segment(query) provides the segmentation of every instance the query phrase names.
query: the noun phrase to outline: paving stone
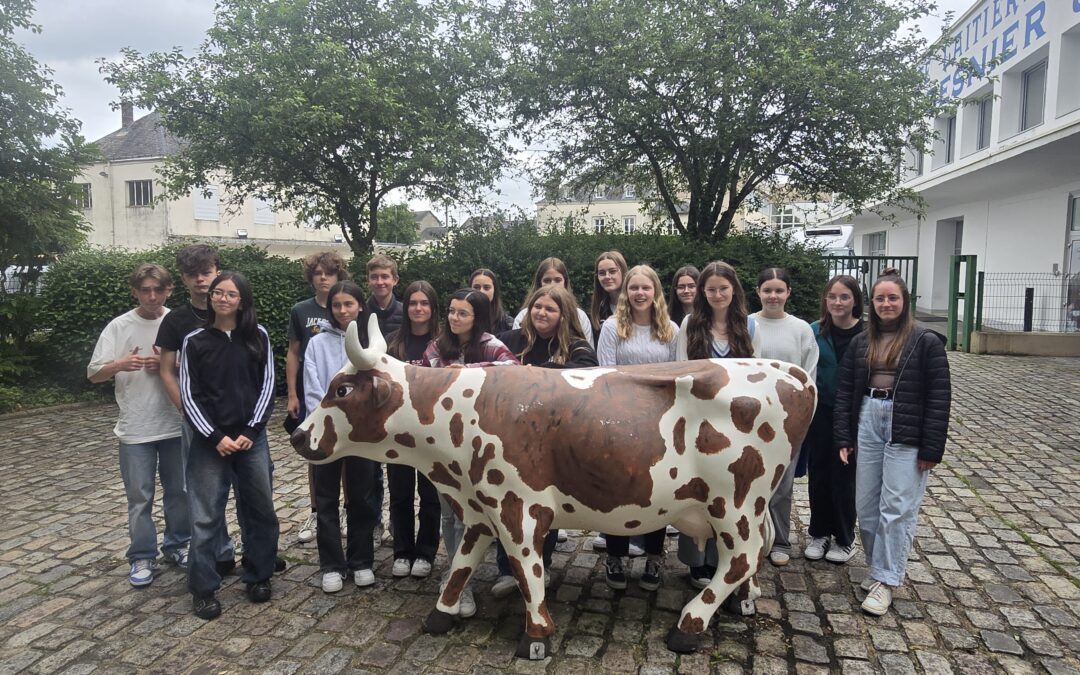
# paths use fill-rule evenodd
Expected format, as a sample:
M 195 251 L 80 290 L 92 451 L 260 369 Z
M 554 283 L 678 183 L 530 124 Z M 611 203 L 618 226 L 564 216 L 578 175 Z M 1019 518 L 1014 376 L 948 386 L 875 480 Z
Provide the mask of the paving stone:
M 946 648 L 950 650 L 971 650 L 978 648 L 978 642 L 975 636 L 966 630 L 958 628 L 945 627 L 941 627 L 939 631 Z
M 880 657 L 880 662 L 882 670 L 886 675 L 915 675 L 916 671 L 914 665 L 909 657 L 902 654 L 885 654 Z
M 981 630 L 980 634 L 988 649 L 993 652 L 999 652 L 1019 655 L 1023 654 L 1023 650 L 1019 643 L 1010 636 L 1000 631 L 988 630 Z
M 808 636 L 797 635 L 792 638 L 792 642 L 796 659 L 813 663 L 824 664 L 829 663 L 829 658 L 825 646 Z
M 1053 626 L 1076 627 L 1080 624 L 1076 616 L 1059 607 L 1040 605 L 1033 608 L 1045 620 Z
M 948 660 L 945 656 L 935 652 L 920 649 L 915 651 L 916 658 L 926 675 L 950 675 L 954 672 Z
M 1062 656 L 1062 650 L 1058 643 L 1048 632 L 1040 630 L 1021 630 L 1021 641 L 1028 649 L 1041 656 Z
M 869 632 L 875 649 L 879 651 L 897 651 L 904 652 L 908 651 L 908 647 L 902 635 L 895 631 L 872 627 Z

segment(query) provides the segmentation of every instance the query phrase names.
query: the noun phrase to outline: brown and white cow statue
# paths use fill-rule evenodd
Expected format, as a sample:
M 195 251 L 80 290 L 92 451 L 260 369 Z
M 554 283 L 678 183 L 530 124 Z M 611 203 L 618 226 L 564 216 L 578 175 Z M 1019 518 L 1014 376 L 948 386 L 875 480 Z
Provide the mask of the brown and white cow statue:
M 424 473 L 448 499 L 466 529 L 443 590 L 424 627 L 431 633 L 447 632 L 452 627 L 461 591 L 496 536 L 504 546 L 526 605 L 526 631 L 516 651 L 522 658 L 543 659 L 555 627 L 546 606 L 542 555 L 544 535 L 553 527 L 604 531 L 616 535 L 642 534 L 672 524 L 702 545 L 708 537 L 717 537 L 721 563 L 710 584 L 686 605 L 666 641 L 672 651 L 693 651 L 719 605 L 739 588 L 743 607 L 755 597 L 751 579 L 762 563 L 771 534 L 766 504 L 803 440 L 816 406 L 816 388 L 803 370 L 790 364 L 756 360 L 707 360 L 624 367 L 563 370 L 523 367 L 437 369 L 409 366 L 387 355 L 374 315 L 369 322 L 370 347 L 362 348 L 354 324 L 347 331 L 346 348 L 350 362 L 334 377 L 321 404 L 295 431 L 291 440 L 298 453 L 316 464 L 351 455 L 412 466 Z

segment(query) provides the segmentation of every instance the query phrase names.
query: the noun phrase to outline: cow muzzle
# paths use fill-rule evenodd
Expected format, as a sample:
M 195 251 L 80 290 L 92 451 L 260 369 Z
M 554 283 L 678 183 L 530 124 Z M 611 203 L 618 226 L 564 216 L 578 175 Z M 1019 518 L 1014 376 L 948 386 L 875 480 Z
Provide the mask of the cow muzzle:
M 295 451 L 307 460 L 317 461 L 325 459 L 329 456 L 320 449 L 311 447 L 311 435 L 309 429 L 297 428 L 290 437 L 290 441 Z

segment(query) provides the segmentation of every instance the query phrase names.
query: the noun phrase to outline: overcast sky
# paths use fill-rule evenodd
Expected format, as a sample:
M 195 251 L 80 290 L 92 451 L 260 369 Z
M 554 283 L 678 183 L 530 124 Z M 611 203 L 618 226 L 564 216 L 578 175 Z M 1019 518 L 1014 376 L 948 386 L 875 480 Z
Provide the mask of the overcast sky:
M 116 59 L 122 47 L 132 47 L 142 52 L 167 50 L 178 46 L 190 54 L 201 44 L 206 30 L 213 24 L 214 0 L 156 0 L 152 2 L 135 2 L 114 0 L 38 0 L 34 22 L 42 27 L 41 34 L 21 33 L 17 37 L 39 61 L 54 70 L 54 79 L 64 90 L 63 103 L 83 125 L 83 135 L 90 140 L 96 140 L 120 127 L 120 113 L 110 110 L 110 103 L 117 97 L 117 90 L 104 82 L 95 61 L 101 58 Z M 492 194 L 488 203 L 505 208 L 516 205 L 532 212 L 532 199 L 529 186 L 522 180 L 508 176 L 495 187 L 502 194 Z M 950 9 L 957 17 L 978 0 L 938 0 L 939 10 L 921 26 L 928 37 L 937 35 L 941 28 L 941 19 Z M 416 202 L 412 208 L 430 208 L 425 204 Z

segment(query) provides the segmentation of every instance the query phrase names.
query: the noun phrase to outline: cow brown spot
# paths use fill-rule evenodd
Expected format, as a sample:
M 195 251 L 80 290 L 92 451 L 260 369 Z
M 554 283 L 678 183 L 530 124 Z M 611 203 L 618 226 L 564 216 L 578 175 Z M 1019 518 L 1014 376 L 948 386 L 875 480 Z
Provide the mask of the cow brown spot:
M 704 369 L 705 372 L 693 375 L 693 382 L 691 388 L 691 394 L 697 398 L 703 400 L 713 400 L 721 389 L 729 383 L 729 375 L 725 367 L 713 365 L 712 368 Z
M 772 441 L 775 437 L 775 431 L 769 423 L 765 422 L 759 427 L 757 432 L 760 438 L 767 443 Z
M 761 410 L 761 403 L 758 399 L 744 396 L 740 396 L 733 399 L 731 405 L 731 419 L 736 429 L 743 433 L 748 433 L 753 430 L 755 421 Z
M 694 477 L 689 481 L 675 491 L 674 495 L 676 499 L 691 499 L 703 502 L 708 500 L 709 489 L 704 480 L 698 477 Z
M 532 571 L 534 576 L 538 578 L 543 578 L 543 567 L 538 563 L 534 563 L 532 567 Z
M 785 472 L 786 468 L 785 464 L 780 464 L 776 466 L 771 483 L 771 488 L 774 492 L 781 480 Z
M 480 452 L 482 442 L 480 436 L 474 436 L 472 440 L 472 445 L 474 452 Z
M 449 470 L 459 477 L 463 475 L 461 467 L 457 460 L 453 460 L 448 466 Z
M 512 572 L 518 583 L 519 588 L 526 603 L 531 602 L 531 595 L 525 574 L 524 567 L 520 559 L 508 551 L 507 553 Z
M 766 505 L 766 501 L 764 497 L 758 497 L 755 502 L 755 516 L 760 516 L 764 511 Z
M 522 550 L 522 555 L 527 557 L 530 553 L 530 549 L 527 547 L 523 549 Z
M 676 452 L 680 455 L 684 454 L 686 445 L 685 434 L 686 421 L 685 417 L 679 417 L 673 428 L 673 441 Z
M 455 413 L 453 417 L 451 418 L 449 427 L 450 429 L 451 441 L 455 448 L 460 447 L 463 441 L 463 421 L 460 413 Z
M 729 569 L 724 578 L 724 581 L 729 584 L 737 583 L 744 579 L 750 569 L 746 554 L 744 553 L 732 559 Z
M 452 409 L 453 405 L 453 400 L 449 397 L 444 397 L 441 402 L 443 408 L 448 411 Z
M 534 504 L 529 507 L 528 512 L 534 523 L 533 542 L 534 547 L 537 552 L 542 552 L 545 538 L 554 520 L 554 511 L 547 507 L 538 504 Z
M 532 619 L 532 614 L 526 611 L 526 633 L 530 638 L 539 639 L 551 636 L 554 632 L 554 625 L 545 602 L 540 604 L 538 612 L 543 623 L 535 623 Z
M 467 502 L 470 508 L 479 513 L 484 512 L 479 503 L 472 499 L 468 499 Z
M 815 409 L 816 394 L 813 386 L 799 389 L 785 381 L 778 381 L 777 386 L 777 392 L 782 406 L 786 415 L 783 426 L 792 448 L 790 457 L 793 461 L 800 451 Z
M 351 374 L 339 374 L 334 377 L 328 390 L 336 391 L 339 386 L 346 383 L 352 385 L 353 391 L 347 396 L 336 400 L 335 405 L 345 413 L 350 427 L 347 438 L 358 443 L 374 443 L 384 440 L 388 435 L 385 425 L 390 416 L 404 405 L 404 393 L 401 384 L 393 381 L 388 373 L 376 370 L 370 370 Z
M 669 471 L 669 475 L 672 480 L 676 479 L 678 474 L 678 468 L 676 467 L 672 467 Z
M 463 521 L 463 510 L 459 503 L 452 497 L 444 494 L 440 495 L 445 499 L 458 519 Z
M 747 380 L 752 383 L 756 383 L 766 379 L 767 375 L 764 373 L 760 372 L 758 373 L 754 373 L 747 376 Z
M 490 484 L 495 485 L 501 484 L 504 480 L 504 476 L 501 471 L 495 470 L 497 469 L 493 469 L 488 471 L 487 476 L 487 480 Z
M 442 597 L 444 604 L 452 606 L 458 602 L 460 595 L 471 572 L 471 567 L 464 567 L 453 572 L 448 581 Z
M 776 361 L 772 361 L 771 363 L 770 361 L 770 366 L 775 369 L 780 369 L 780 362 Z
M 470 482 L 474 485 L 480 483 L 485 471 L 487 464 L 495 458 L 495 449 L 493 445 L 489 443 L 484 449 L 482 453 L 479 450 L 479 442 L 473 444 L 477 449 L 472 458 L 469 469 L 469 476 Z
M 418 415 L 419 422 L 425 426 L 434 423 L 434 414 L 436 402 L 443 397 L 459 376 L 459 369 L 449 368 L 436 368 L 406 367 L 406 379 L 409 386 L 411 403 Z
M 659 508 L 658 515 L 661 516 L 665 515 L 669 512 L 665 509 L 661 508 L 660 510 Z
M 716 596 L 714 592 L 710 589 L 706 588 L 702 594 L 702 601 L 706 604 L 713 604 L 716 600 Z
M 639 527 L 641 524 L 641 522 L 637 520 L 627 521 L 624 525 L 627 529 L 633 529 Z
M 575 511 L 573 504 L 565 503 L 562 506 L 563 510 L 567 512 L 568 513 L 574 513 Z
M 705 361 L 630 366 L 597 377 L 587 390 L 571 386 L 559 372 L 536 368 L 488 368 L 474 407 L 484 412 L 479 428 L 502 440 L 502 455 L 530 489 L 540 492 L 553 486 L 592 510 L 607 513 L 621 506 L 650 506 L 654 488 L 650 470 L 664 458 L 666 444 L 658 422 L 675 404 L 675 378 L 723 369 Z M 570 423 L 583 411 L 596 409 L 596 401 L 604 401 L 604 424 Z
M 411 433 L 400 433 L 393 436 L 396 443 L 408 448 L 415 448 L 416 444 L 415 439 Z
M 750 531 L 749 522 L 745 514 L 737 521 L 737 528 L 740 538 L 744 541 L 748 541 Z
M 765 469 L 761 455 L 756 449 L 750 446 L 745 446 L 739 459 L 731 463 L 727 468 L 733 473 L 735 488 L 733 502 L 735 508 L 740 509 L 750 490 L 752 483 L 757 479 L 765 475 Z
M 483 492 L 477 491 L 476 495 L 479 501 L 490 508 L 495 509 L 498 507 L 498 501 L 494 497 L 490 497 L 484 494 Z
M 728 550 L 734 550 L 735 546 L 734 538 L 731 534 L 727 532 L 723 532 L 720 536 L 723 542 Z
M 788 369 L 788 373 L 800 381 L 804 386 L 808 381 L 808 377 L 806 373 L 800 368 L 794 366 Z
M 397 451 L 393 449 L 390 449 L 386 451 L 385 456 L 389 459 L 396 459 L 399 455 Z
M 715 429 L 709 421 L 706 420 L 701 422 L 695 445 L 698 451 L 704 454 L 716 454 L 731 446 L 731 440 L 724 434 Z
M 459 552 L 466 555 L 471 552 L 474 546 L 479 539 L 481 535 L 494 536 L 494 534 L 488 525 L 484 523 L 478 523 L 467 528 L 463 536 L 460 550 Z
M 434 437 L 430 436 L 429 436 L 425 439 L 427 443 L 427 444 L 432 445 L 436 442 L 435 441 Z
M 680 625 L 679 629 L 684 632 L 693 634 L 697 634 L 704 631 L 704 623 L 703 619 L 687 614 L 683 619 Z
M 510 490 L 504 497 L 501 503 L 500 519 L 511 536 L 512 541 L 516 544 L 521 545 L 524 539 L 523 529 L 524 509 L 524 504 L 523 500 Z
M 322 438 L 319 440 L 318 447 L 321 453 L 328 457 L 333 454 L 337 441 L 337 436 L 334 425 L 332 416 L 326 415 L 324 421 L 324 429 Z
M 456 490 L 461 490 L 461 484 L 449 471 L 445 465 L 440 462 L 436 462 L 433 466 L 432 471 L 428 474 L 428 478 L 434 483 L 439 483 L 453 488 Z
M 726 507 L 725 498 L 722 496 L 717 496 L 712 502 L 708 508 L 709 513 L 715 518 L 722 519 L 726 516 Z
M 471 398 L 474 394 L 475 393 L 473 389 L 469 388 L 468 388 L 464 390 L 463 389 L 462 395 L 466 398 Z

